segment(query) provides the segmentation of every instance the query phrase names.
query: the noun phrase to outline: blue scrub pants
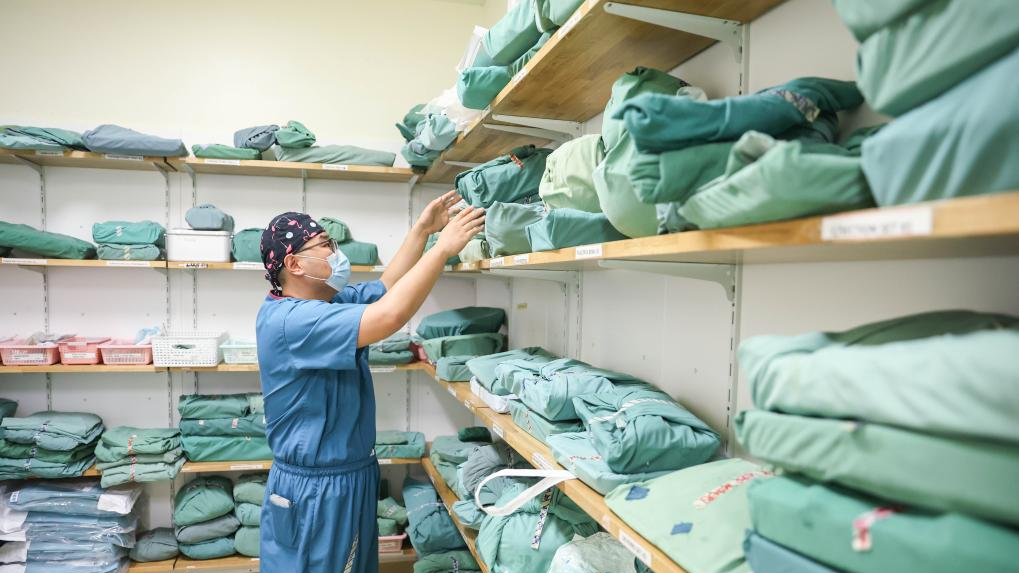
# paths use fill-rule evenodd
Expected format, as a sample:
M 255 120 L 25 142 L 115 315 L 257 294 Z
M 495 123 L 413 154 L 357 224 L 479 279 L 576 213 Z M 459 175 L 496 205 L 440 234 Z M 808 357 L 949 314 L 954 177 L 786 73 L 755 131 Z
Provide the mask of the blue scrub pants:
M 260 570 L 264 573 L 378 573 L 377 505 L 379 486 L 379 469 L 377 459 L 373 456 L 364 460 L 340 466 L 324 467 L 309 467 L 295 466 L 274 460 L 269 475 L 261 517 Z

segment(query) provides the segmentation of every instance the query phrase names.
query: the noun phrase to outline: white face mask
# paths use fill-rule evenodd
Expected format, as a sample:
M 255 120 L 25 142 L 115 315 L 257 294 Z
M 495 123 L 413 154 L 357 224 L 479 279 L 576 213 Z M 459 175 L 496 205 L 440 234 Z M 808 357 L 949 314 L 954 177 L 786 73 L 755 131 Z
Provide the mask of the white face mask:
M 329 286 L 338 292 L 342 290 L 349 282 L 350 275 L 351 271 L 349 259 L 343 252 L 337 249 L 327 258 L 315 257 L 295 254 L 291 256 L 303 258 L 322 260 L 326 262 L 330 265 L 331 273 L 329 277 L 325 278 L 305 274 L 306 277 L 316 280 L 324 281 Z

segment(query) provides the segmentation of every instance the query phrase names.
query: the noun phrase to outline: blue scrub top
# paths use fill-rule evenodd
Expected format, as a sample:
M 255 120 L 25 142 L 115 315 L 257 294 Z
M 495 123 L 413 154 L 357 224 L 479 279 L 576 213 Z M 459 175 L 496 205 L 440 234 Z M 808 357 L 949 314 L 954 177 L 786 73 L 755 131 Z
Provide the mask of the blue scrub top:
M 256 324 L 257 348 L 266 419 L 266 433 L 274 458 L 288 464 L 312 467 L 334 466 L 360 461 L 370 456 L 375 442 L 375 398 L 368 360 L 368 347 L 357 349 L 360 321 L 367 304 L 377 301 L 387 292 L 384 284 L 378 280 L 346 287 L 329 302 L 268 295 L 258 313 Z

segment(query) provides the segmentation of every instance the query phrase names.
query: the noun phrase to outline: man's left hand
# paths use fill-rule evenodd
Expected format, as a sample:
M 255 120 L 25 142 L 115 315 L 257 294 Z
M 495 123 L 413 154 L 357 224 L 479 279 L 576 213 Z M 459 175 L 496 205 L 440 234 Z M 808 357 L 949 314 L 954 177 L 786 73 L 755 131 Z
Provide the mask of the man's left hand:
M 447 193 L 432 201 L 426 206 L 419 218 L 415 226 L 422 232 L 426 234 L 434 233 L 443 229 L 448 223 L 450 219 L 450 209 L 461 200 L 455 189 Z

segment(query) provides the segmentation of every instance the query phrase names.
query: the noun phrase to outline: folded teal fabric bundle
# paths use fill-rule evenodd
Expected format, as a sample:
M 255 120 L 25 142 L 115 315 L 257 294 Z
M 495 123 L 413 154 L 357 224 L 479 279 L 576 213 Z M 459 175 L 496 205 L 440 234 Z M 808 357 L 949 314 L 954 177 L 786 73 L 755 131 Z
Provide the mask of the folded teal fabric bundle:
M 534 10 L 536 19 L 536 23 L 540 31 L 546 32 L 552 31 L 565 24 L 578 8 L 584 3 L 583 0 L 536 0 L 534 4 Z
M 86 147 L 90 150 L 98 153 L 143 156 L 172 157 L 182 157 L 187 156 L 188 152 L 183 142 L 179 139 L 164 138 L 141 133 L 121 126 L 106 124 L 87 131 L 82 134 L 82 139 Z
M 487 31 L 483 39 L 483 46 L 486 53 L 496 65 L 508 65 L 521 56 L 538 41 L 541 35 L 537 27 L 533 3 L 528 1 L 518 3 Z
M 537 195 L 541 178 L 545 168 L 545 159 L 552 150 L 529 145 L 516 148 L 507 154 L 460 173 L 455 177 L 454 184 L 459 194 L 472 206 L 487 208 L 496 202 L 511 203 L 520 202 Z
M 66 149 L 77 150 L 88 150 L 80 134 L 76 132 L 57 128 L 48 128 L 28 126 L 5 126 L 0 128 L 0 148 L 48 151 L 61 151 Z
M 20 444 L 0 439 L 0 458 L 27 459 L 31 458 L 46 462 L 58 462 L 63 463 L 76 462 L 93 456 L 96 448 L 96 442 L 83 444 L 71 450 L 60 451 L 41 448 L 33 444 Z
M 593 446 L 587 432 L 562 432 L 547 437 L 545 441 L 551 450 L 557 462 L 597 492 L 606 495 L 617 487 L 624 485 L 653 479 L 669 473 L 668 471 L 625 473 L 617 473 L 612 470 Z
M 436 375 L 442 380 L 449 382 L 466 382 L 470 380 L 471 376 L 470 370 L 466 365 L 467 361 L 475 357 L 467 355 L 442 356 L 436 363 Z
M 240 527 L 240 522 L 232 512 L 206 521 L 193 524 L 176 526 L 175 533 L 178 542 L 193 544 L 231 535 Z
M 129 456 L 142 454 L 161 455 L 180 447 L 180 431 L 175 428 L 139 428 L 128 426 L 118 426 L 106 430 L 102 435 L 99 445 L 96 449 L 96 455 L 102 462 L 112 462 Z
M 146 532 L 138 537 L 135 546 L 131 549 L 130 556 L 131 560 L 137 562 L 149 562 L 169 560 L 175 558 L 179 553 L 177 541 L 172 528 L 157 528 Z
M 187 484 L 177 492 L 174 502 L 173 523 L 177 526 L 191 525 L 211 520 L 232 513 L 234 509 L 234 500 L 232 494 L 233 487 L 232 483 L 228 478 L 221 476 L 204 476 L 195 479 Z
M 429 235 L 426 241 L 424 252 L 431 250 L 435 246 L 438 241 L 440 233 L 436 232 Z M 458 255 L 454 255 L 446 260 L 445 265 L 455 265 L 460 264 L 461 261 Z
M 407 524 L 407 513 L 406 509 L 390 496 L 389 497 L 379 500 L 377 508 L 377 517 L 390 519 L 402 526 Z
M 48 258 L 69 259 L 91 259 L 96 257 L 96 248 L 91 243 L 66 235 L 38 230 L 28 225 L 16 224 L 0 221 L 0 247 L 15 249 Z
M 247 148 L 256 150 L 260 152 L 267 150 L 276 142 L 275 134 L 279 129 L 279 125 L 266 125 L 242 129 L 235 132 L 233 138 L 234 146 L 238 148 Z
M 0 423 L 3 433 L 3 438 L 10 442 L 35 445 L 50 450 L 72 450 L 82 445 L 95 442 L 104 431 L 103 420 L 94 414 L 87 413 L 45 411 L 35 413 L 25 417 L 6 417 Z
M 460 335 L 498 332 L 505 323 L 506 319 L 505 309 L 494 307 L 464 307 L 431 314 L 423 318 L 416 329 L 416 333 L 423 338 L 428 339 Z
M 267 460 L 273 457 L 265 436 L 243 436 L 237 437 L 184 435 L 181 440 L 188 459 L 192 461 L 234 461 Z
M 389 352 L 380 351 L 373 349 L 369 349 L 369 364 L 382 366 L 399 365 L 408 364 L 416 360 L 416 356 L 411 350 L 405 350 Z
M 234 418 L 186 419 L 180 420 L 180 434 L 186 436 L 265 436 L 266 419 L 264 414 L 250 414 L 242 417 Z
M 584 430 L 584 426 L 578 421 L 552 421 L 531 410 L 527 406 L 516 400 L 510 400 L 509 405 L 512 418 L 515 424 L 533 437 L 543 443 L 547 443 L 549 437 L 559 434 L 580 432 Z
M 252 503 L 241 502 L 236 504 L 235 511 L 236 516 L 241 526 L 257 527 L 260 525 L 261 511 L 261 505 L 257 505 Z
M 250 557 L 259 557 L 260 553 L 260 528 L 256 526 L 243 526 L 237 532 L 234 537 L 235 548 L 238 554 Z
M 605 148 L 602 137 L 596 133 L 567 141 L 550 154 L 546 160 L 546 166 L 539 188 L 539 194 L 547 207 L 551 209 L 570 208 L 599 214 L 601 210 L 593 178 L 594 171 L 605 155 Z
M 239 231 L 232 237 L 231 248 L 231 253 L 234 260 L 240 262 L 261 262 L 261 256 L 260 245 L 262 230 L 261 228 L 250 228 Z
M 95 456 L 87 456 L 76 461 L 68 462 L 53 462 L 45 461 L 39 458 L 27 458 L 23 459 L 9 458 L 0 458 L 0 480 L 11 480 L 31 478 L 38 478 L 55 479 L 81 476 L 95 464 Z
M 641 94 L 660 94 L 673 95 L 689 85 L 684 81 L 663 71 L 652 68 L 638 67 L 633 70 L 622 75 L 614 83 L 611 89 L 611 94 L 604 111 L 601 133 L 606 151 L 610 150 L 618 144 L 626 128 L 623 120 L 615 118 L 617 112 L 622 111 L 625 103 Z
M 233 487 L 233 495 L 236 502 L 260 505 L 263 503 L 268 474 L 263 472 L 240 475 Z
M 190 395 L 180 395 L 178 409 L 181 418 L 205 419 L 224 418 L 237 418 L 249 414 L 248 394 L 207 395 L 194 394 Z
M 457 94 L 462 105 L 467 108 L 481 110 L 487 108 L 490 103 L 510 82 L 514 76 L 522 70 L 552 36 L 544 33 L 525 53 L 508 65 L 476 66 L 465 69 L 460 73 L 456 86 Z
M 97 460 L 96 468 L 101 471 L 111 470 L 111 469 L 134 464 L 173 464 L 184 457 L 184 453 L 182 447 L 177 447 L 164 453 L 158 454 L 139 454 L 116 458 L 110 461 L 103 461 L 103 456 L 109 456 L 108 452 L 104 454 L 105 448 L 100 441 L 95 450 Z
M 623 240 L 627 237 L 615 229 L 603 213 L 593 213 L 567 208 L 550 210 L 543 219 L 526 227 L 525 231 L 532 251 L 536 252 L 611 241 Z
M 819 562 L 813 560 L 761 536 L 752 530 L 748 530 L 746 539 L 744 540 L 743 547 L 747 562 L 755 573 L 839 573 Z
M 327 216 L 318 218 L 319 223 L 324 230 L 329 233 L 330 238 L 341 244 L 346 243 L 353 240 L 349 227 L 342 221 L 336 218 Z
M 92 227 L 92 237 L 95 242 L 111 245 L 152 245 L 165 246 L 165 227 L 153 221 L 145 220 L 136 222 L 126 221 L 110 221 L 94 223 Z
M 196 158 L 204 158 L 234 160 L 257 160 L 261 158 L 261 153 L 259 150 L 245 147 L 234 147 L 218 144 L 196 144 L 192 146 L 192 152 Z
M 277 160 L 295 162 L 391 167 L 395 163 L 396 155 L 390 152 L 369 149 L 348 145 L 327 145 L 298 148 L 288 148 L 276 145 L 272 148 Z
M 211 204 L 202 204 L 191 208 L 185 213 L 185 219 L 187 223 L 192 229 L 199 230 L 222 231 L 233 231 L 235 223 L 233 217 Z
M 418 553 L 425 554 L 449 550 L 464 549 L 466 544 L 439 498 L 434 488 L 429 484 L 407 479 L 403 487 L 403 496 L 407 507 L 408 521 L 407 532 L 413 546 Z
M 490 205 L 486 213 L 485 234 L 485 239 L 489 247 L 489 252 L 491 256 L 495 257 L 527 253 L 532 251 L 526 230 L 528 226 L 540 222 L 546 215 L 546 208 L 542 203 L 524 204 L 496 202 Z
M 430 362 L 434 362 L 443 357 L 457 355 L 472 355 L 481 356 L 491 354 L 501 350 L 505 344 L 505 335 L 498 333 L 479 333 L 454 336 L 449 336 L 431 339 L 423 340 L 421 344 Z
M 302 123 L 295 121 L 288 121 L 287 125 L 275 131 L 275 140 L 279 147 L 297 149 L 310 147 L 316 142 L 316 136 L 307 128 Z
M 9 416 L 13 416 L 16 412 L 18 406 L 18 402 L 8 399 L 4 398 L 0 398 L 0 422 L 4 418 Z
M 235 543 L 233 537 L 223 537 L 195 544 L 179 543 L 179 547 L 180 553 L 191 559 L 200 560 L 216 559 L 230 556 L 235 553 Z
M 97 258 L 101 260 L 146 261 L 161 260 L 165 255 L 165 251 L 159 247 L 155 245 L 138 244 L 134 245 L 110 244 L 99 244 L 97 247 Z
M 425 114 L 421 111 L 425 108 L 425 104 L 415 104 L 404 116 L 402 121 L 396 124 L 398 130 L 407 142 L 413 140 L 417 134 L 417 125 L 425 119 Z
M 441 154 L 441 150 L 433 150 L 426 147 L 418 141 L 412 141 L 405 144 L 401 149 L 401 154 L 411 167 L 428 168 Z
M 379 264 L 378 248 L 376 244 L 351 240 L 339 244 L 339 248 L 348 258 L 351 265 L 370 266 Z
M 405 459 L 418 459 L 424 456 L 426 444 L 424 434 L 417 432 L 401 432 L 405 441 L 398 444 L 383 444 L 376 440 L 375 449 L 376 457 L 382 459 L 390 458 Z
M 376 350 L 380 352 L 394 352 L 408 350 L 411 342 L 411 338 L 409 334 L 402 332 L 398 332 L 385 339 L 370 345 L 370 350 Z
M 527 347 L 486 355 L 479 356 L 470 360 L 466 364 L 473 376 L 477 378 L 480 384 L 491 391 L 492 387 L 496 380 L 496 368 L 505 361 L 515 359 L 530 359 L 536 361 L 547 362 L 558 358 L 540 347 Z

